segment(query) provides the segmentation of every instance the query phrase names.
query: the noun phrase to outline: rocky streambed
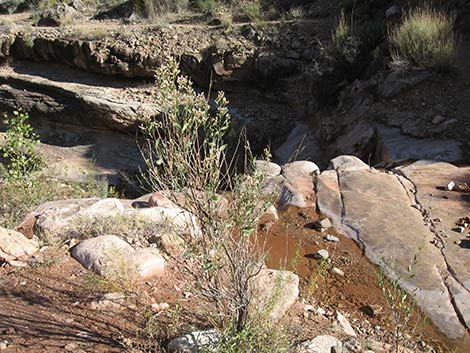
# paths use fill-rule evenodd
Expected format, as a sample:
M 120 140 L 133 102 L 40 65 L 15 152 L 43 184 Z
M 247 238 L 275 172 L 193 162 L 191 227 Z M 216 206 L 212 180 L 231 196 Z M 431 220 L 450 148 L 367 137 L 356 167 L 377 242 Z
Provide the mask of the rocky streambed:
M 467 123 L 469 111 L 465 103 L 469 96 L 465 81 L 469 70 L 453 81 L 436 81 L 428 71 L 382 72 L 362 76 L 344 85 L 342 73 L 322 67 L 319 48 L 312 43 L 326 35 L 327 22 L 307 21 L 301 25 L 276 26 L 276 37 L 253 25 L 238 26 L 231 35 L 218 28 L 176 26 L 155 30 L 135 26 L 125 35 L 114 34 L 110 38 L 39 28 L 32 35 L 19 31 L 3 36 L 2 55 L 8 64 L 0 69 L 0 108 L 7 110 L 21 108 L 28 112 L 41 137 L 40 148 L 49 159 L 46 175 L 63 179 L 83 180 L 91 176 L 104 175 L 115 185 L 122 183 L 121 172 L 134 173 L 142 163 L 136 139 L 139 118 L 143 115 L 157 115 L 160 109 L 153 98 L 158 89 L 153 80 L 156 69 L 171 56 L 179 57 L 182 71 L 191 76 L 201 90 L 224 89 L 231 101 L 230 110 L 236 128 L 245 127 L 256 153 L 269 144 L 276 164 L 268 165 L 267 193 L 279 189 L 278 206 L 282 222 L 276 226 L 277 210 L 268 217 L 278 230 L 267 240 L 273 246 L 271 268 L 277 268 L 278 259 L 294 256 L 293 249 L 301 245 L 302 263 L 298 269 L 301 283 L 310 275 L 317 251 L 330 250 L 334 262 L 333 246 L 327 235 L 348 245 L 339 256 L 347 265 L 337 262 L 335 276 L 342 272 L 345 277 L 354 269 L 347 261 L 358 261 L 363 274 L 374 267 L 357 259 L 364 255 L 391 276 L 400 275 L 402 287 L 414 294 L 418 305 L 457 350 L 469 353 L 470 299 L 469 192 L 459 186 L 469 182 Z M 107 200 L 69 201 L 41 206 L 22 226 L 30 236 L 38 228 L 56 229 L 78 214 L 139 213 L 151 218 L 156 216 L 153 208 L 135 209 L 132 204 L 148 204 L 148 199 L 135 201 Z M 313 223 L 320 215 L 329 219 L 327 233 L 309 233 L 300 243 L 291 232 L 285 240 L 281 233 L 292 212 L 296 210 L 295 223 Z M 37 251 L 38 245 L 25 240 L 25 249 L 0 247 L 2 257 L 11 263 L 25 260 Z M 161 275 L 162 258 L 150 251 L 144 257 L 142 268 L 155 266 L 155 273 Z M 362 278 L 360 288 L 349 292 L 357 308 L 370 304 L 358 291 L 368 291 Z M 114 239 L 131 259 L 138 245 Z M 282 312 L 298 304 L 295 287 Z M 431 101 L 422 91 L 437 92 L 438 88 L 446 91 Z M 187 223 L 165 205 L 158 205 L 171 217 Z M 93 264 L 84 265 L 100 273 Z M 446 98 L 451 93 L 455 101 Z M 89 248 L 101 248 L 93 243 Z M 196 41 L 195 30 L 201 39 Z

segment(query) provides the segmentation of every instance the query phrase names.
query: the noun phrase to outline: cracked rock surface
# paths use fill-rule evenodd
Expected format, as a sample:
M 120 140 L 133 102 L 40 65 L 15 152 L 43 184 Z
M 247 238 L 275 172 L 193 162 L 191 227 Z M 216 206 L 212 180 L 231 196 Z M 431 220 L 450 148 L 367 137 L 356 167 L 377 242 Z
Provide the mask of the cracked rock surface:
M 454 230 L 459 219 L 469 216 L 470 208 L 470 194 L 461 192 L 446 190 L 445 186 L 450 182 L 461 183 L 467 182 L 470 178 L 470 167 L 457 167 L 449 163 L 428 161 L 420 161 L 399 169 L 416 187 L 416 198 L 431 224 L 431 228 L 441 245 L 442 256 L 446 263 L 448 271 L 446 281 L 453 298 L 455 308 L 467 328 L 470 328 L 470 240 L 467 229 L 464 233 L 458 233 Z
M 411 292 L 417 290 L 415 297 L 418 304 L 440 330 L 453 339 L 464 336 L 468 325 L 464 315 L 468 313 L 468 294 L 469 264 L 470 257 L 467 249 L 459 249 L 460 253 L 449 252 L 436 245 L 436 234 L 433 225 L 424 219 L 421 211 L 414 207 L 431 188 L 434 194 L 437 185 L 447 185 L 438 181 L 432 173 L 420 173 L 419 165 L 429 166 L 425 164 L 413 165 L 402 171 L 405 177 L 391 173 L 381 172 L 371 168 L 355 157 L 349 156 L 341 156 L 331 162 L 329 170 L 323 172 L 317 179 L 317 204 L 320 212 L 330 218 L 337 229 L 357 241 L 363 249 L 366 256 L 384 269 L 398 274 L 402 279 L 402 287 Z M 453 206 L 428 203 L 434 209 L 439 209 L 442 219 L 450 217 L 448 225 L 456 218 L 459 209 L 463 212 L 465 204 Z M 409 265 L 413 263 L 416 255 L 417 261 L 412 267 L 412 276 L 407 271 Z M 456 172 L 460 169 L 449 165 L 448 170 Z M 417 201 L 413 184 L 417 185 Z M 428 204 L 424 203 L 422 207 L 426 208 Z M 451 177 L 447 175 L 441 178 Z

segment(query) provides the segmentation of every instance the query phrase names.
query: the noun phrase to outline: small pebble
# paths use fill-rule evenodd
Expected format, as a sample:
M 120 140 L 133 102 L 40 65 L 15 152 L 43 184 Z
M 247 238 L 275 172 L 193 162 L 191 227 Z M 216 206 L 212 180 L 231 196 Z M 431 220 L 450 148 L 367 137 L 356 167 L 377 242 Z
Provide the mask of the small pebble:
M 326 234 L 325 240 L 332 242 L 336 242 L 335 243 L 339 242 L 339 238 L 335 236 L 328 234 L 327 236 Z
M 315 307 L 312 305 L 307 304 L 307 305 L 304 306 L 304 310 L 307 311 L 315 312 Z
M 446 188 L 448 191 L 452 191 L 455 187 L 455 182 L 452 181 L 448 183 L 446 187 Z
M 333 273 L 340 276 L 344 276 L 344 272 L 341 269 L 334 267 L 332 270 Z

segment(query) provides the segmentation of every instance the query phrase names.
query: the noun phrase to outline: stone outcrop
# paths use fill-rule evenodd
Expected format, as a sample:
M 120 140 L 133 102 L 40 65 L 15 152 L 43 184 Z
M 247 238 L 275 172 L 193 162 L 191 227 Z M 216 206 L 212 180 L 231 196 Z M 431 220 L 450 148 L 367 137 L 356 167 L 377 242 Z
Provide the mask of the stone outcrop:
M 377 163 L 395 164 L 409 160 L 415 160 L 426 159 L 439 161 L 456 162 L 464 160 L 461 145 L 462 144 L 454 140 L 434 139 L 428 138 L 420 139 L 407 135 L 402 134 L 398 128 L 390 128 L 379 124 L 376 129 L 376 136 L 377 142 L 375 154 Z
M 317 203 L 320 211 L 331 219 L 336 229 L 354 239 L 363 249 L 365 254 L 374 262 L 382 266 L 386 272 L 398 274 L 401 278 L 401 285 L 410 292 L 415 292 L 415 298 L 418 304 L 441 330 L 449 336 L 454 338 L 464 336 L 465 327 L 460 320 L 460 313 L 451 299 L 453 295 L 445 280 L 450 276 L 447 257 L 442 255 L 441 250 L 432 244 L 435 236 L 429 225 L 424 223 L 423 216 L 417 208 L 413 207 L 416 203 L 413 184 L 403 177 L 371 169 L 355 157 L 341 156 L 331 162 L 332 169 L 324 172 L 317 178 Z M 465 289 L 457 286 L 461 296 Z M 412 265 L 412 273 L 408 273 L 408 265 Z M 449 208 L 444 206 L 443 212 Z
M 46 69 L 42 69 L 38 66 L 28 65 L 28 71 L 24 73 L 23 66 L 20 64 L 14 68 L 0 70 L 0 107 L 7 110 L 21 108 L 25 111 L 30 112 L 34 119 L 46 120 L 50 123 L 56 123 L 62 125 L 77 125 L 97 129 L 109 129 L 124 132 L 136 132 L 137 121 L 141 116 L 157 114 L 158 109 L 155 105 L 143 103 L 137 99 L 123 98 L 126 94 L 124 89 L 115 82 L 109 82 L 105 85 L 98 83 L 93 75 L 67 70 L 53 65 Z M 67 80 L 63 75 L 71 75 Z M 79 78 L 73 80 L 72 76 Z

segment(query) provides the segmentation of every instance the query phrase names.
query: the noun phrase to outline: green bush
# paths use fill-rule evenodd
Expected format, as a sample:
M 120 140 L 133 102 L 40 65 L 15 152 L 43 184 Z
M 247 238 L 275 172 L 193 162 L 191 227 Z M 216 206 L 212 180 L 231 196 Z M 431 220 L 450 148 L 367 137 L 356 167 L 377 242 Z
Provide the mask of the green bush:
M 33 172 L 40 170 L 44 164 L 44 160 L 42 156 L 35 148 L 39 142 L 37 134 L 34 133 L 32 128 L 28 122 L 29 115 L 20 111 L 14 111 L 11 118 L 4 114 L 4 122 L 7 128 L 5 140 L 1 149 L 2 154 L 7 162 L 6 166 L 7 178 L 12 179 L 19 179 L 28 175 Z
M 442 72 L 448 71 L 453 67 L 457 52 L 457 44 L 453 32 L 454 18 L 448 14 L 432 8 L 428 5 L 410 10 L 405 16 L 401 24 L 390 32 L 389 39 L 391 45 L 392 57 L 392 66 L 398 68 L 411 66 L 416 67 L 425 67 L 435 71 Z

